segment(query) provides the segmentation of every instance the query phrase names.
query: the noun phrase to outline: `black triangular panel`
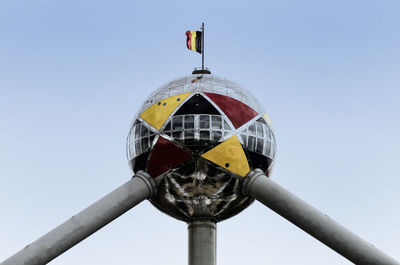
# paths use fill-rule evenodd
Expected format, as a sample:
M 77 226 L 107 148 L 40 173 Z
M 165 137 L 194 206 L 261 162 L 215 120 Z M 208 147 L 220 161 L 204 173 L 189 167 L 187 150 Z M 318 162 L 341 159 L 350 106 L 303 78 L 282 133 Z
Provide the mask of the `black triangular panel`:
M 255 152 L 249 151 L 247 151 L 251 165 L 251 167 L 252 169 L 259 168 L 264 172 L 266 172 L 271 164 L 272 162 L 273 161 L 269 158 L 261 154 Z
M 257 119 L 257 123 L 258 122 L 266 124 L 268 123 L 263 119 L 265 118 L 259 117 L 261 118 Z
M 170 131 L 171 129 L 171 121 L 169 121 L 167 125 L 164 129 L 164 131 Z
M 130 161 L 131 165 L 132 168 L 135 173 L 140 170 L 146 170 L 146 166 L 149 156 L 149 152 L 146 152 L 136 157 Z
M 195 94 L 195 95 L 191 97 L 188 101 L 184 103 L 174 115 L 196 114 L 206 114 L 221 115 L 221 113 L 208 101 L 202 96 L 199 94 Z

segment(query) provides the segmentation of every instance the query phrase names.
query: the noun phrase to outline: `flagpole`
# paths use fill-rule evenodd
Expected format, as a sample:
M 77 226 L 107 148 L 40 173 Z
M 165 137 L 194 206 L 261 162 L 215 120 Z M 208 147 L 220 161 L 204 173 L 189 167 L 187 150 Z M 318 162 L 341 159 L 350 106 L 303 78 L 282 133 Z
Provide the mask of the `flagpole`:
M 201 69 L 195 68 L 192 73 L 193 74 L 201 74 L 199 75 L 207 74 L 211 74 L 211 73 L 208 69 L 204 67 L 204 23 L 203 21 L 201 28 L 201 44 L 200 51 L 202 55 L 202 65 Z M 191 49 L 190 47 L 189 49 Z
M 204 71 L 204 23 L 203 21 L 201 29 L 202 31 L 201 48 L 202 58 L 202 71 Z

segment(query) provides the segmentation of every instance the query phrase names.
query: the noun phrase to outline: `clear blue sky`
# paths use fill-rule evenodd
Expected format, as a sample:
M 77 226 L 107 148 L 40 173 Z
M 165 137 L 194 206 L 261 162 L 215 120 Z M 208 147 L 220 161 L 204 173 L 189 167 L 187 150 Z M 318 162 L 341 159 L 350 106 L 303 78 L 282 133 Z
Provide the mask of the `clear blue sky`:
M 35 1 L 7 0 L 0 2 L 0 260 L 4 259 L 132 177 L 125 156 L 125 141 L 132 119 L 147 95 L 165 82 L 189 73 L 200 63 L 201 57 L 185 48 L 185 31 L 198 29 L 202 21 L 206 23 L 206 64 L 214 74 L 236 80 L 258 97 L 269 113 L 277 136 L 278 154 L 272 178 L 277 182 L 394 257 L 400 260 L 400 91 L 400 1 L 373 1 L 199 1 Z M 143 265 L 166 264 L 187 265 L 187 225 L 158 212 L 149 202 L 144 202 L 51 263 L 55 265 L 80 264 L 134 264 Z M 326 265 L 351 264 L 346 260 L 257 202 L 237 216 L 218 224 L 218 265 L 267 264 Z

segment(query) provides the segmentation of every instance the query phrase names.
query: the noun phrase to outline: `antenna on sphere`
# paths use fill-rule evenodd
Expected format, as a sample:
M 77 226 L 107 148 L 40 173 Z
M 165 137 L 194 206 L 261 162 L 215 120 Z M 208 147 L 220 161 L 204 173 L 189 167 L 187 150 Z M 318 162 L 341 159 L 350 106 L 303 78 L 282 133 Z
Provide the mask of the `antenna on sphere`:
M 201 27 L 201 31 L 188 31 L 186 32 L 187 40 L 186 39 L 187 48 L 190 50 L 196 51 L 202 55 L 202 65 L 201 69 L 196 67 L 192 73 L 193 74 L 211 74 L 211 73 L 208 69 L 204 67 L 204 22 L 203 22 Z

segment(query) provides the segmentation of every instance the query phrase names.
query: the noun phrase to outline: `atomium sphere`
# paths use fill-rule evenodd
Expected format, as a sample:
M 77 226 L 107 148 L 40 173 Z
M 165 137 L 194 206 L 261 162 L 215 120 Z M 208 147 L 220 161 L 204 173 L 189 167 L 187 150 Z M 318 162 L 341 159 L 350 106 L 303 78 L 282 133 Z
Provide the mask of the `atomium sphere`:
M 239 213 L 253 202 L 252 198 L 245 196 L 241 193 L 241 182 L 252 169 L 259 168 L 269 175 L 276 152 L 276 142 L 269 118 L 255 98 L 235 82 L 209 75 L 192 75 L 171 81 L 155 91 L 144 103 L 132 125 L 127 140 L 127 155 L 131 168 L 135 173 L 140 170 L 147 171 L 157 184 L 157 194 L 149 201 L 163 212 L 177 219 L 185 221 L 204 218 L 220 221 Z

